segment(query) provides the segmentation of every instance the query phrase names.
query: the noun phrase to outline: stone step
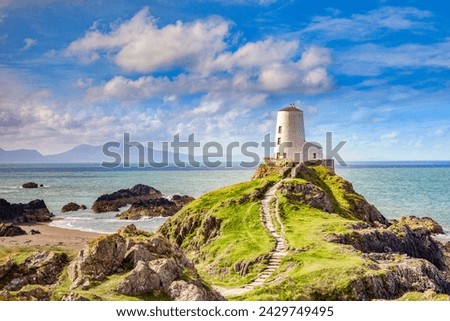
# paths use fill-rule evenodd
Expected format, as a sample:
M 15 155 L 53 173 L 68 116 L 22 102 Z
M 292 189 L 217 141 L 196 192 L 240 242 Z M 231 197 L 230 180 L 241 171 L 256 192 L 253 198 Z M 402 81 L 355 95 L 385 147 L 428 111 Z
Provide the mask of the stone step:
M 256 286 L 261 285 L 263 284 L 265 280 L 256 280 L 251 283 L 250 284 L 250 285 L 255 287 Z

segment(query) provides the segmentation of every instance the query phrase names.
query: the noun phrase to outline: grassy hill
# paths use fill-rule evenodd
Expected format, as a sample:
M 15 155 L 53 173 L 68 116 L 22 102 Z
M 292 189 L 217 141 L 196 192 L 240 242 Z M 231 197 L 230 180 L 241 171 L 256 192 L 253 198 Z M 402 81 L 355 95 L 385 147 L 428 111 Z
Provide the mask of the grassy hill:
M 361 226 L 371 235 L 379 229 L 393 237 L 400 237 L 390 230 L 398 229 L 395 224 L 389 223 L 374 206 L 368 204 L 364 197 L 355 192 L 350 183 L 321 166 L 302 167 L 296 178 L 281 179 L 282 169 L 264 164 L 256 173 L 253 180 L 217 190 L 202 196 L 171 218 L 160 228 L 160 232 L 178 244 L 188 257 L 194 260 L 201 276 L 212 285 L 231 288 L 251 283 L 267 266 L 269 256 L 275 245 L 274 241 L 260 221 L 261 201 L 266 190 L 277 182 L 282 182 L 276 194 L 277 202 L 272 206 L 277 208 L 288 247 L 288 253 L 283 259 L 280 266 L 263 285 L 243 294 L 230 298 L 238 300 L 331 300 L 392 298 L 396 296 L 386 290 L 370 289 L 374 283 L 381 282 L 398 284 L 395 264 L 403 260 L 402 253 L 397 253 L 391 264 L 387 256 L 375 262 L 368 255 L 343 242 L 330 242 L 337 236 L 352 239 L 355 229 Z M 410 289 L 396 289 L 398 298 Z M 277 223 L 277 230 L 281 231 L 281 226 Z

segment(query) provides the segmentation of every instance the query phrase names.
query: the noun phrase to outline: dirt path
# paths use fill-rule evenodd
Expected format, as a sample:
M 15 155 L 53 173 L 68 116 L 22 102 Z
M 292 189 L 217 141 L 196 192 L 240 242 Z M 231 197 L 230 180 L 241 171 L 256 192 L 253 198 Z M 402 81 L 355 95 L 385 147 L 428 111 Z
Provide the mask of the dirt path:
M 224 296 L 232 296 L 241 295 L 250 291 L 266 282 L 270 277 L 280 266 L 282 258 L 287 254 L 284 236 L 280 235 L 276 230 L 271 213 L 271 203 L 275 198 L 276 205 L 274 208 L 275 211 L 273 215 L 281 227 L 281 232 L 284 233 L 284 228 L 281 222 L 278 211 L 278 201 L 275 196 L 275 193 L 280 183 L 277 183 L 268 190 L 265 195 L 263 200 L 261 202 L 262 210 L 261 221 L 268 231 L 275 239 L 276 244 L 274 249 L 270 254 L 269 262 L 267 268 L 260 273 L 255 280 L 243 287 L 227 289 L 219 287 L 214 287 Z

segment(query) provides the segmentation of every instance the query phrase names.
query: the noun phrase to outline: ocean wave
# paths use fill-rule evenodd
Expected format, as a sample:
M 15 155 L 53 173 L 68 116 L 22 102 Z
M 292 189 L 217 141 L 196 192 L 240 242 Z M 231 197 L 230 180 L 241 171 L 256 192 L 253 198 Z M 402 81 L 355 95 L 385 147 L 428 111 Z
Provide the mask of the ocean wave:
M 113 231 L 107 231 L 103 229 L 95 229 L 87 227 L 77 226 L 67 222 L 62 223 L 62 222 L 64 220 L 54 221 L 48 224 L 51 226 L 64 229 L 75 230 L 86 232 L 98 233 L 103 234 L 111 234 L 115 232 Z
M 6 194 L 18 192 L 15 190 L 0 190 L 0 194 Z
M 444 228 L 444 234 L 437 234 L 433 235 L 433 238 L 439 241 L 444 242 L 450 242 L 450 230 Z

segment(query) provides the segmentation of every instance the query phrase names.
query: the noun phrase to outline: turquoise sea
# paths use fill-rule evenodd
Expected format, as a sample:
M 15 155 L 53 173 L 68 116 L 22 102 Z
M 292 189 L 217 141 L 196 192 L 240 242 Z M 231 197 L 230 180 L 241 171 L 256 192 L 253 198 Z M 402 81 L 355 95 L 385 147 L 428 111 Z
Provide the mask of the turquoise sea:
M 88 210 L 61 214 L 60 210 L 63 205 L 69 202 L 84 204 L 89 208 L 98 196 L 124 188 L 128 188 L 140 183 L 155 187 L 168 196 L 175 194 L 187 194 L 196 197 L 220 187 L 247 180 L 251 177 L 254 169 L 166 169 L 162 170 L 134 168 L 107 169 L 90 164 L 36 164 L 30 165 L 19 164 L 15 165 L 0 165 L 0 197 L 10 202 L 27 202 L 38 198 L 44 200 L 51 211 L 59 218 L 50 224 L 66 228 L 103 232 L 112 232 L 131 222 L 143 229 L 154 230 L 165 221 L 165 218 L 144 219 L 137 221 L 123 221 L 115 218 L 116 213 L 95 214 Z M 388 218 L 395 218 L 405 215 L 428 216 L 435 219 L 448 230 L 450 229 L 450 162 L 366 162 L 362 163 L 350 163 L 348 167 L 336 168 L 337 173 L 352 182 L 356 191 L 362 194 Z M 33 181 L 45 187 L 36 189 L 24 189 L 20 187 L 24 182 Z

